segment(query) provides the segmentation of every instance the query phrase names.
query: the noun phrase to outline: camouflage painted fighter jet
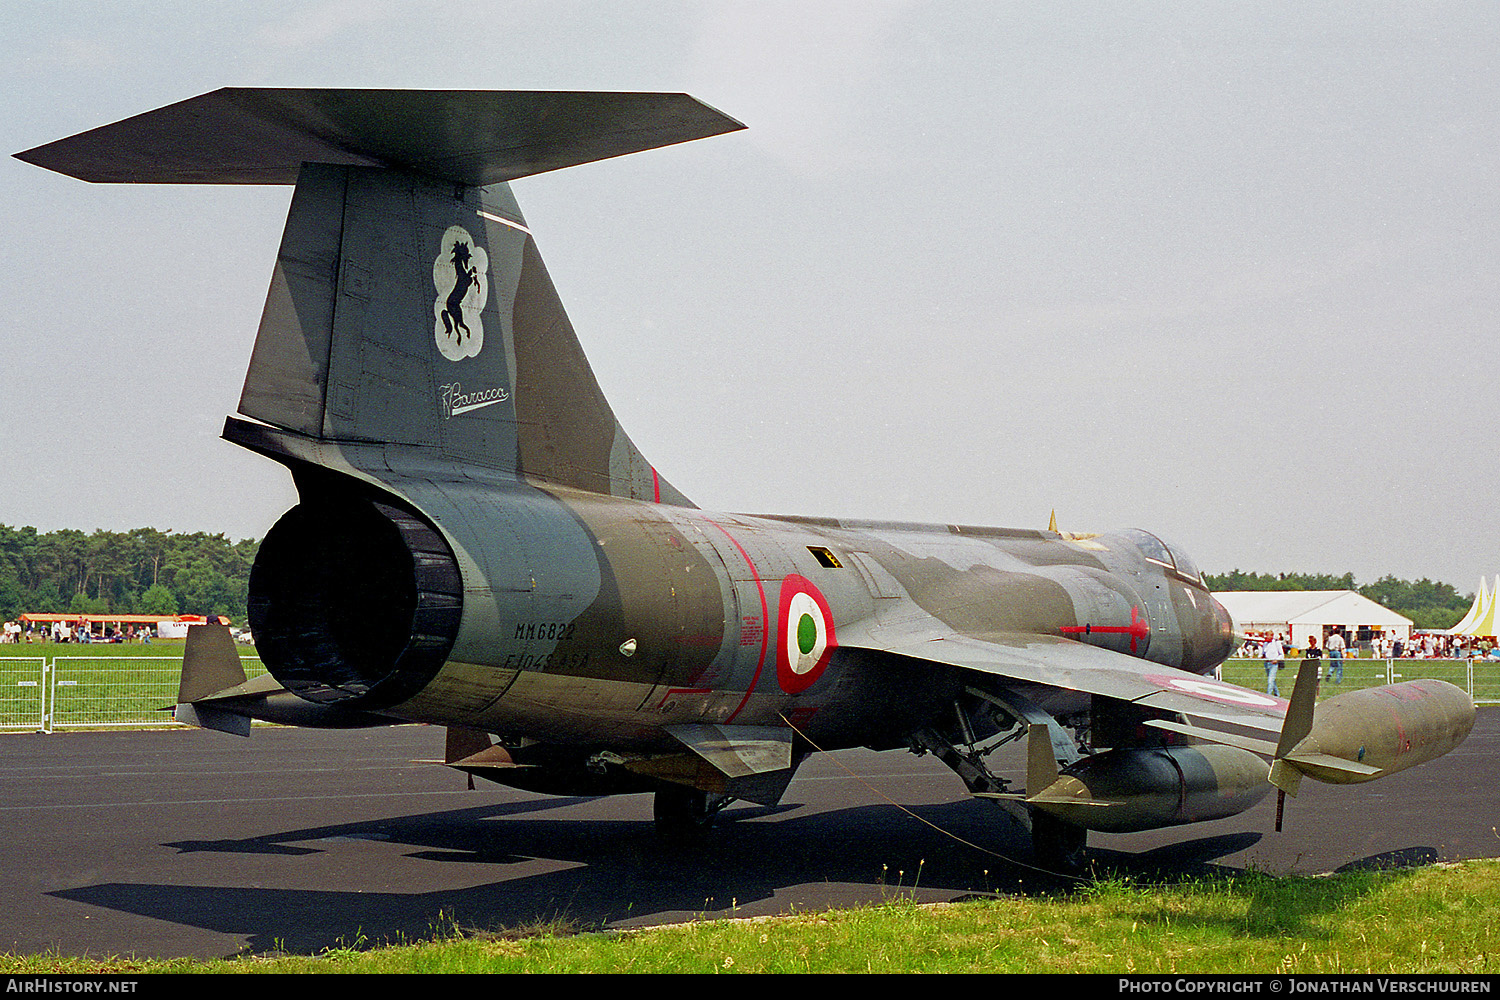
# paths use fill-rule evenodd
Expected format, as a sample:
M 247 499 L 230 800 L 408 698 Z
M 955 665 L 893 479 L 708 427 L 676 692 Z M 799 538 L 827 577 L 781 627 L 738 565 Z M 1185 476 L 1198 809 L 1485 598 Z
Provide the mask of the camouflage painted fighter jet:
M 177 719 L 246 735 L 252 718 L 308 726 L 361 726 L 413 721 L 449 727 L 447 762 L 464 772 L 525 789 L 571 795 L 652 791 L 663 830 L 694 830 L 732 797 L 774 804 L 808 752 L 856 746 L 932 753 L 1029 827 L 1043 864 L 1072 867 L 1081 859 L 1087 830 L 1134 831 L 1234 815 L 1277 787 L 1294 793 L 1303 775 L 1334 782 L 1366 781 L 1446 753 L 1467 735 L 1475 710 L 1462 690 L 1425 680 L 1337 697 L 1313 711 L 1316 676 L 1301 677 L 1291 704 L 1206 677 L 1234 649 L 1232 622 L 1183 551 L 1141 530 L 1102 534 L 723 513 L 699 510 L 644 457 L 618 423 L 591 372 L 507 182 L 531 174 L 732 131 L 744 126 L 683 94 L 224 89 L 18 154 L 24 160 L 94 182 L 296 184 L 242 399 L 223 436 L 288 467 L 301 499 L 267 534 L 252 573 L 249 618 L 268 676 L 247 682 L 226 636 L 199 627 L 185 657 Z M 1026 739 L 1026 787 L 1014 788 L 991 767 L 997 746 Z

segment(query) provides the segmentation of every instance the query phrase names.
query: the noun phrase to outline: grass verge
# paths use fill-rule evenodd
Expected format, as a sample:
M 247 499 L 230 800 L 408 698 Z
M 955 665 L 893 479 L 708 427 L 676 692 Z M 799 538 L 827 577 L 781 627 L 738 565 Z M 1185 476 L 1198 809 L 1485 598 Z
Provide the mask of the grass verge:
M 1152 884 L 1118 880 L 1096 883 L 1068 894 L 974 900 L 926 907 L 899 898 L 877 906 L 762 919 L 703 922 L 628 932 L 578 933 L 563 920 L 503 932 L 447 927 L 428 941 L 369 949 L 361 942 L 313 956 L 258 956 L 208 962 L 69 959 L 52 955 L 0 958 L 0 973 L 422 973 L 426 972 L 687 973 L 872 972 L 1338 974 L 1371 973 L 1495 973 L 1495 927 L 1500 925 L 1500 861 L 1479 861 L 1396 871 L 1352 872 L 1326 877 L 1273 877 L 1252 872 L 1211 880 Z

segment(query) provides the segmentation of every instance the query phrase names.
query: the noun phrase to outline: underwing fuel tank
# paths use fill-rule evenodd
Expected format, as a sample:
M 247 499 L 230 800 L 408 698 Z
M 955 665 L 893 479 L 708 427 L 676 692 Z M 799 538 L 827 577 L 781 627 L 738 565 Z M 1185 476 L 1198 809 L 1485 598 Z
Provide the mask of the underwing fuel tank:
M 1086 757 L 1064 770 L 1053 784 L 1026 799 L 1026 803 L 1067 823 L 1090 830 L 1115 833 L 1134 832 L 1233 816 L 1255 805 L 1270 789 L 1267 763 L 1254 753 L 1235 747 L 1207 744 L 1200 746 L 1116 749 Z
M 1475 708 L 1466 691 L 1437 679 L 1420 679 L 1393 685 L 1353 691 L 1335 696 L 1317 707 L 1308 734 L 1278 756 L 1271 773 L 1271 782 L 1294 796 L 1303 775 L 1328 783 L 1347 784 L 1368 781 L 1435 759 L 1455 748 L 1467 737 L 1475 721 Z

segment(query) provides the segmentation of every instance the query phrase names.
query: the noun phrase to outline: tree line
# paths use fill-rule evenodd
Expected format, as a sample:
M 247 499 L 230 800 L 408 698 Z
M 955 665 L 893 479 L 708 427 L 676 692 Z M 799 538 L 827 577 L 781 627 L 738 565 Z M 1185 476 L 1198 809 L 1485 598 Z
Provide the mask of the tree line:
M 25 612 L 160 614 L 226 614 L 239 623 L 245 621 L 249 574 L 260 540 L 243 539 L 233 543 L 224 533 L 181 533 L 141 527 L 124 532 L 65 529 L 43 533 L 30 526 L 16 528 L 0 524 L 0 620 L 10 620 Z M 1467 612 L 1474 600 L 1447 584 L 1424 579 L 1412 583 L 1388 575 L 1370 584 L 1358 585 L 1352 574 L 1248 573 L 1236 569 L 1226 574 L 1204 574 L 1211 591 L 1353 590 L 1413 620 L 1417 628 L 1450 628 Z
M 234 543 L 223 533 L 180 533 L 144 527 L 122 532 L 99 529 L 89 534 L 73 528 L 42 533 L 33 527 L 0 526 L 0 620 L 11 620 L 23 613 L 226 614 L 239 623 L 245 621 L 249 574 L 260 541 L 247 538 Z
M 1211 591 L 1266 591 L 1353 590 L 1387 608 L 1413 620 L 1415 629 L 1447 629 L 1458 623 L 1472 606 L 1475 594 L 1464 595 L 1448 584 L 1435 582 L 1425 578 L 1415 582 L 1403 580 L 1387 575 L 1370 584 L 1357 585 L 1351 572 L 1342 575 L 1286 573 L 1274 574 L 1246 573 L 1237 569 L 1225 574 L 1204 574 L 1205 582 Z

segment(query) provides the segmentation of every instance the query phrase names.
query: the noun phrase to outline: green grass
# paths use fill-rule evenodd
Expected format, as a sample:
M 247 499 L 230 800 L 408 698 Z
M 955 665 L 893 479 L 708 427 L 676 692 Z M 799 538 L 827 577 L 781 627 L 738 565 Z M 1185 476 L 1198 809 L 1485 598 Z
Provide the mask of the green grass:
M 1272 877 L 1252 872 L 1184 883 L 1148 884 L 1106 880 L 1065 895 L 987 899 L 927 907 L 900 898 L 875 906 L 766 919 L 702 922 L 625 933 L 574 933 L 564 920 L 508 932 L 446 928 L 425 942 L 368 950 L 359 942 L 315 956 L 261 956 L 211 962 L 70 959 L 54 956 L 0 957 L 0 973 L 307 972 L 392 973 L 430 972 L 701 973 L 811 972 L 1294 973 L 1304 974 L 1433 973 L 1495 974 L 1498 967 L 1494 927 L 1500 926 L 1500 861 L 1478 861 L 1400 871 L 1358 872 L 1326 877 Z
M 186 640 L 178 639 L 174 640 L 154 639 L 151 644 L 135 642 L 125 643 L 62 643 L 44 642 L 0 645 L 0 655 L 43 656 L 49 659 L 55 656 L 92 656 L 97 655 L 115 657 L 142 656 L 174 656 L 180 660 Z M 245 647 L 252 651 L 254 647 Z

